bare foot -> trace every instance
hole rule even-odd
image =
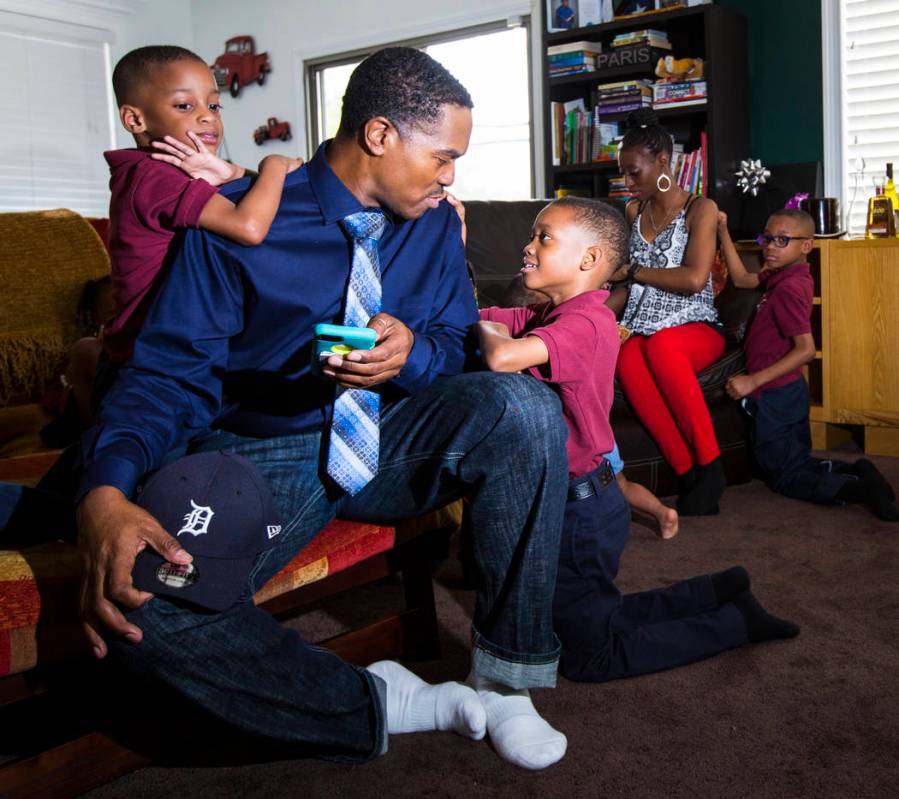
[[[664,506],[657,512],[656,516],[659,526],[658,535],[661,539],[666,540],[673,538],[677,535],[679,528],[679,518],[676,509]]]

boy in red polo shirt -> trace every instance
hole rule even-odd
[[[770,216],[763,234],[758,237],[765,261],[760,273],[748,273],[728,234],[726,214],[719,213],[719,237],[731,280],[738,288],[765,288],[744,342],[747,374],[732,376],[725,387],[730,397],[742,401],[752,420],[751,442],[755,458],[774,490],[787,496],[821,504],[866,503],[881,520],[899,521],[899,513],[893,504],[895,496],[888,482],[870,461],[864,458],[852,463],[811,457],[808,387],[800,369],[815,357],[815,345],[810,328],[814,286],[807,261],[814,237],[814,222],[810,215],[798,209],[783,209]]]
[[[104,329],[103,344],[113,364],[128,360],[161,273],[177,247],[176,234],[185,227],[200,227],[247,245],[259,244],[265,237],[279,205],[285,176],[303,162],[282,156],[269,156],[260,163],[258,177],[237,206],[216,192],[219,184],[242,177],[247,170],[215,157],[223,136],[218,87],[206,62],[191,51],[176,46],[148,46],[128,52],[116,65],[112,78],[122,124],[133,135],[137,148],[111,151],[104,153],[111,170],[110,251],[117,314]]]
[[[599,201],[567,196],[548,205],[536,218],[531,239],[524,249],[522,274],[525,287],[549,297],[548,302],[524,308],[490,308],[482,310],[478,329],[482,354],[489,369],[496,371],[526,371],[558,392],[568,429],[569,489],[562,530],[559,567],[554,598],[554,627],[562,645],[560,672],[570,680],[597,682],[661,670],[692,662],[749,642],[792,637],[799,633],[798,626],[768,614],[749,591],[749,575],[741,566],[688,580],[660,589],[623,596],[614,583],[630,526],[630,510],[605,456],[615,446],[609,421],[619,337],[615,315],[605,303],[609,293],[601,288],[627,254],[627,228],[621,213]]]

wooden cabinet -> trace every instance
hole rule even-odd
[[[815,283],[812,329],[817,349],[815,360],[806,368],[812,403],[811,410],[812,430],[815,449],[827,449],[850,437],[853,425],[863,428],[865,453],[899,456],[899,239],[859,240],[834,240],[818,239],[809,258]],[[741,245],[739,249],[748,266],[756,257],[758,247]]]
[[[541,16],[543,44],[543,81],[546,172],[546,188],[549,195],[559,186],[584,188],[594,197],[608,197],[608,179],[619,174],[616,161],[553,166],[550,103],[582,99],[589,110],[591,95],[599,84],[639,77],[654,79],[655,60],[639,64],[624,64],[593,72],[550,78],[546,53],[547,46],[585,40],[600,42],[605,53],[611,51],[610,44],[616,34],[648,28],[664,30],[673,46],[671,54],[678,58],[701,57],[704,61],[708,98],[705,104],[658,110],[660,121],[687,152],[700,148],[700,133],[706,131],[708,146],[708,173],[705,177],[705,193],[737,219],[741,199],[736,189],[734,174],[741,160],[750,157],[749,138],[747,63],[747,23],[745,17],[726,7],[708,4],[616,20],[608,23],[549,34],[545,32],[545,10]],[[626,114],[602,116],[602,121],[622,121]]]
[[[899,239],[885,240],[841,240],[824,242],[821,249],[825,283],[822,287],[822,312],[827,325],[826,348],[823,353],[825,387],[818,421],[825,424],[862,425],[865,431],[865,452],[875,454],[899,455]]]

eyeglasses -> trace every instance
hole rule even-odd
[[[760,247],[764,247],[773,242],[777,248],[785,248],[789,245],[791,241],[798,240],[810,240],[814,237],[801,237],[785,236],[781,235],[777,236],[773,236],[765,234],[759,234],[755,240]]]

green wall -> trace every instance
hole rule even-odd
[[[823,160],[823,128],[821,6],[820,0],[714,0],[716,4],[732,8],[743,14],[748,19],[748,30],[751,157],[761,159],[763,164],[798,163]]]

